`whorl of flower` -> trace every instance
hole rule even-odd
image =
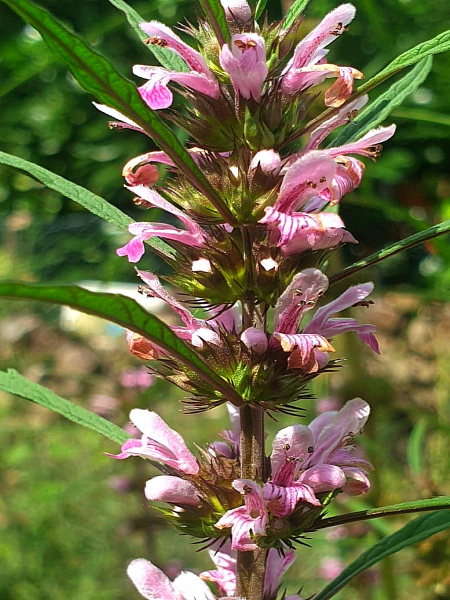
[[[117,455],[108,455],[118,459],[125,459],[131,456],[139,456],[155,460],[171,467],[186,474],[193,475],[197,474],[199,470],[198,462],[188,449],[182,437],[168,426],[155,412],[139,409],[133,409],[130,413],[130,420],[143,434],[141,439],[128,439],[121,449],[121,453]]]
[[[257,101],[260,99],[263,85],[268,73],[268,69],[266,65],[266,52],[264,39],[257,34],[250,33],[246,34],[237,34],[232,36],[230,46],[224,43],[220,56],[220,63],[222,67],[229,75],[236,94],[240,95],[247,100],[251,98]]]

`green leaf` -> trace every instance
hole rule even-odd
[[[407,448],[407,456],[408,464],[412,474],[417,477],[423,472],[424,466],[424,460],[425,436],[427,428],[427,418],[421,418],[414,427],[409,438]]]
[[[424,82],[430,71],[432,66],[432,56],[428,56],[419,63],[408,73],[401,79],[392,85],[386,92],[381,95],[350,123],[343,128],[338,136],[328,145],[333,147],[343,145],[361,137],[371,129],[376,127],[385,120],[392,110],[403,102],[406,97],[415,91]]]
[[[152,52],[161,65],[170,70],[181,72],[188,72],[188,67],[182,58],[170,50],[162,47],[150,44],[146,44],[147,48]],[[137,34],[140,40],[144,42],[147,38],[146,34],[140,29],[139,24],[145,21],[135,10],[122,0],[109,0],[110,3],[120,10],[124,12],[128,21]]]
[[[62,398],[50,390],[25,378],[16,371],[9,368],[7,372],[0,371],[0,389],[11,394],[31,401],[53,411],[78,424],[88,428],[121,445],[125,443],[130,436],[122,429],[111,422],[80,406],[72,402]]]
[[[33,163],[18,157],[0,151],[0,163],[23,171],[35,178],[47,187],[76,202],[99,217],[123,230],[128,230],[128,225],[134,222],[134,220],[103,198],[84,188],[64,178]],[[152,238],[147,241],[149,245],[168,257],[172,258],[176,255],[173,249],[162,241],[156,238]]]
[[[156,317],[148,312],[134,300],[128,297],[117,294],[111,294],[99,292],[93,292],[77,286],[54,286],[36,285],[18,282],[1,282],[0,287],[0,296],[16,299],[31,299],[44,301],[61,305],[66,305],[79,311],[106,319],[143,336],[166,351],[172,356],[197,374],[226,398],[238,404],[242,403],[240,396],[227,382],[208,367],[198,355],[192,350],[173,332],[171,328]]]
[[[255,10],[255,14],[254,16],[255,20],[258,20],[262,14],[268,2],[268,0],[258,0]]]
[[[450,50],[450,30],[447,30],[432,39],[422,43],[403,53],[395,59],[386,67],[376,75],[357,89],[358,96],[362,94],[378,85],[404,68],[414,64],[420,61],[424,58],[428,56]]]
[[[377,519],[377,518],[417,512],[432,511],[438,509],[450,509],[450,496],[443,496],[434,498],[401,503],[378,508],[364,510],[322,519],[314,524],[311,530],[317,530],[359,521]]]
[[[100,101],[117,110],[128,117],[144,130],[187,176],[195,187],[207,197],[223,218],[232,223],[234,222],[233,215],[198,167],[192,158],[171,130],[154,111],[150,110],[141,98],[136,86],[117,72],[107,60],[91,48],[82,40],[59,22],[48,12],[27,0],[1,0],[38,31],[52,51],[68,66],[74,76],[83,88],[97,97]]]
[[[217,37],[220,46],[230,42],[230,34],[225,14],[225,12],[220,0],[200,0],[200,3]]]
[[[377,543],[342,571],[340,575],[327,585],[324,589],[314,596],[314,600],[327,600],[331,598],[336,594],[355,577],[362,572],[383,559],[399,551],[408,546],[412,545],[446,529],[450,528],[450,511],[446,510],[436,512],[418,517],[410,522],[404,527],[395,533],[385,538]]]
[[[426,229],[400,241],[394,243],[386,248],[372,254],[366,258],[356,262],[330,278],[331,284],[341,281],[385,259],[395,255],[400,252],[414,247],[446,233],[450,232],[450,219],[441,223]]]
[[[283,29],[286,29],[290,27],[306,8],[310,0],[295,0],[295,1],[290,8],[287,13],[284,19],[283,25]]]

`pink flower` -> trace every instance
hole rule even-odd
[[[231,39],[231,50],[229,45],[224,43],[220,56],[220,63],[222,67],[229,75],[236,94],[240,95],[247,100],[252,98],[258,102],[261,96],[263,84],[267,76],[268,70],[265,62],[266,58],[266,52],[264,39],[259,35],[252,33],[241,34],[233,35]]]
[[[199,502],[198,491],[195,485],[189,481],[173,476],[162,475],[152,478],[146,482],[145,491],[146,498],[151,501],[167,502],[179,506],[198,506]]]
[[[253,158],[250,165],[250,170],[255,170],[259,167],[265,175],[278,175],[281,169],[282,165],[280,155],[272,149],[268,149],[266,150],[262,150],[256,153]]]
[[[127,369],[122,373],[120,382],[123,387],[130,388],[147,388],[151,386],[154,382],[154,376],[150,373],[149,373],[144,366],[143,368],[133,369]]]
[[[289,368],[300,368],[308,373],[316,371],[327,363],[328,359],[327,354],[335,350],[327,339],[341,333],[353,331],[357,333],[361,340],[372,348],[375,352],[379,353],[378,345],[374,334],[376,327],[369,324],[359,325],[355,318],[331,318],[334,314],[359,303],[364,303],[365,298],[373,291],[373,283],[368,283],[351,287],[334,301],[320,308],[310,322],[301,333],[297,333],[304,313],[312,309],[328,287],[328,279],[319,269],[306,269],[293,278],[291,283],[280,297],[275,307],[274,318],[274,331],[270,343],[273,348],[278,342],[285,352],[291,352],[288,362]]]
[[[333,85],[325,94],[325,104],[329,106],[338,107],[350,96],[353,90],[353,79],[364,77],[358,70],[348,67],[339,67],[335,65],[325,63],[325,57],[327,53],[326,46],[343,32],[355,15],[355,8],[350,4],[344,4],[329,13],[316,28],[299,43],[294,51],[294,55],[284,72],[281,82],[281,89],[284,94],[293,94],[323,82],[327,77],[337,77],[337,81]]]
[[[219,520],[214,526],[219,529],[231,528],[232,546],[232,550],[247,551],[254,550],[258,548],[257,544],[252,540],[256,536],[264,536],[268,522],[268,516],[266,507],[266,503],[263,497],[263,490],[255,482],[245,479],[236,479],[232,484],[235,489],[244,495],[244,499],[245,505],[228,511]]]
[[[128,231],[134,236],[132,240],[116,251],[119,256],[127,256],[129,261],[136,263],[141,259],[144,253],[144,242],[152,237],[158,237],[164,239],[174,240],[192,247],[204,247],[206,244],[206,235],[199,225],[183,211],[177,208],[163,198],[158,193],[144,185],[132,187],[128,187],[130,191],[136,194],[154,207],[162,209],[177,217],[187,229],[181,229],[173,226],[161,223],[152,223],[142,222],[129,224]]]
[[[155,412],[139,409],[133,409],[130,413],[130,419],[133,423],[143,434],[141,439],[130,439],[122,446],[120,455],[108,455],[118,459],[125,459],[131,456],[140,456],[155,460],[187,474],[194,475],[198,473],[199,467],[197,461],[186,446],[182,437],[168,426]]]
[[[246,347],[257,355],[261,355],[265,353],[268,347],[268,343],[267,336],[263,329],[261,329],[254,327],[249,327],[241,334],[240,338]]]
[[[200,600],[216,600],[215,596],[211,592],[208,587],[199,577],[192,573],[182,572],[172,583],[165,574],[150,562],[141,558],[132,561],[128,567],[127,573],[140,594],[148,600]]]
[[[189,73],[169,71],[160,67],[137,65],[133,68],[134,74],[149,80],[146,84],[138,88],[141,95],[145,102],[154,110],[168,108],[173,103],[173,95],[167,85],[171,81],[217,99],[219,95],[219,87],[201,54],[184,42],[165,25],[156,21],[147,23],[141,23],[140,27],[149,37],[149,43],[163,46],[183,58],[190,69]]]

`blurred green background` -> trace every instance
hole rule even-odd
[[[1,435],[0,498],[0,598],[7,600],[117,600],[139,597],[125,578],[126,562],[143,555],[174,574],[181,568],[199,570],[211,567],[206,553],[195,553],[188,539],[166,529],[156,512],[148,509],[142,491],[144,481],[152,474],[142,460],[114,461],[102,453],[116,451],[106,441],[20,399],[0,396]],[[449,334],[450,254],[448,236],[395,257],[359,277],[377,283],[376,302],[368,319],[379,327],[382,356],[373,357],[350,335],[340,342],[339,350],[347,359],[345,368],[316,382],[313,392],[338,404],[359,394],[373,405],[373,414],[361,442],[376,468],[371,494],[358,501],[342,502],[339,511],[449,493],[448,467],[450,363]],[[103,196],[137,219],[145,219],[124,188],[120,170],[127,159],[151,149],[149,140],[131,131],[114,132],[64,67],[56,61],[38,35],[4,5],[0,3],[0,149],[39,164]],[[0,305],[0,367],[12,366],[28,377],[124,425],[133,405],[155,409],[192,444],[205,445],[227,426],[224,410],[197,416],[180,415],[180,394],[159,381],[146,388],[129,384],[143,383],[142,364],[128,355],[120,329],[39,304]],[[342,202],[342,216],[360,244],[345,250],[330,267],[331,272],[390,243],[450,217],[450,177],[448,173],[450,134],[448,55],[438,55],[428,80],[387,121],[398,123],[397,135],[388,142],[379,161],[368,165],[363,185]],[[97,281],[135,284],[134,269],[114,252],[127,238],[80,207],[14,170],[0,166],[0,276],[32,281],[61,282]],[[434,0],[432,5],[416,0],[355,0],[358,14],[349,31],[331,46],[332,63],[353,65],[370,77],[401,52],[443,31],[449,15],[447,0]],[[441,534],[383,563],[336,597],[346,600],[443,600],[450,597],[448,536]],[[130,76],[133,63],[152,63],[150,52],[136,38],[122,13],[106,0],[48,1],[41,2],[114,62],[121,72]],[[320,589],[324,580],[386,533],[395,530],[405,519],[392,519],[313,537],[312,550],[300,548],[298,562],[287,576],[289,594],[296,592],[301,580],[306,595]],[[157,19],[170,25],[195,19],[200,6],[191,0],[130,1],[146,20]],[[308,32],[338,2],[311,0],[301,32]],[[280,3],[269,0],[268,13],[274,19],[281,16]],[[147,254],[144,267],[158,270],[162,266]],[[274,431],[290,420],[270,425],[269,442]],[[315,416],[317,406],[310,402],[307,416]]]

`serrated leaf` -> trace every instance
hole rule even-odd
[[[425,57],[450,50],[450,30],[447,30],[432,39],[422,43],[403,53],[396,58],[386,67],[376,75],[361,86],[357,90],[358,95],[362,94],[373,88],[396,73],[403,69],[420,61]]]
[[[128,231],[128,226],[135,221],[119,209],[101,197],[86,189],[40,166],[19,157],[2,152],[0,152],[0,163],[20,170],[25,172],[39,181],[47,187],[74,201],[104,220],[116,226],[120,229]],[[154,238],[147,240],[148,245],[154,248],[169,258],[173,258],[176,252],[168,245],[161,240]]]
[[[37,285],[18,282],[0,282],[0,297],[6,297],[16,299],[28,299],[39,300],[60,305],[66,305],[79,311],[106,319],[143,336],[196,373],[226,398],[231,401],[241,402],[240,397],[230,385],[207,366],[197,354],[192,350],[173,332],[171,328],[155,316],[149,313],[133,299],[122,295],[90,291],[77,286],[65,286]]]
[[[406,97],[417,90],[420,85],[424,82],[430,71],[432,66],[432,56],[428,56],[419,63],[408,73],[398,81],[393,84],[386,92],[381,95],[350,123],[343,128],[340,133],[328,146],[339,146],[348,143],[361,137],[370,130],[378,126],[384,121],[394,108],[402,104]]]
[[[156,45],[146,44],[146,47],[150,50],[161,65],[170,70],[181,72],[186,72],[189,70],[186,64],[182,58],[170,50]],[[138,12],[122,0],[109,0],[109,2],[124,13],[128,21],[138,36],[140,40],[144,42],[147,38],[146,34],[140,29],[139,24],[145,21]]]
[[[171,157],[176,166],[186,175],[194,186],[208,198],[224,219],[233,222],[233,216],[196,164],[190,155],[171,130],[154,111],[150,110],[141,98],[135,85],[116,71],[112,65],[102,56],[91,48],[81,39],[69,30],[44,9],[26,0],[0,0],[9,6],[20,16],[40,33],[49,47],[69,68],[74,76],[83,88],[94,95],[103,103],[117,110],[132,120],[154,139],[158,146]]]
[[[105,437],[121,445],[125,443],[130,436],[122,429],[111,422],[88,410],[72,402],[62,398],[52,391],[40,385],[29,380],[21,375],[16,371],[9,368],[7,372],[0,371],[0,390],[33,402],[61,415],[77,424],[81,425],[103,435]]]
[[[295,21],[304,11],[309,3],[310,0],[295,0],[295,1],[290,8],[287,13],[284,20],[283,25],[283,29],[289,28]]]
[[[438,509],[450,510],[450,496],[440,496],[435,498],[419,500],[392,505],[355,512],[322,519],[313,525],[312,530],[317,530],[359,521],[377,519],[383,517],[394,516],[400,514],[405,514],[418,512],[431,511]]]
[[[324,589],[314,596],[314,600],[328,600],[334,596],[355,577],[362,572],[383,559],[409,546],[428,538],[437,533],[446,529],[450,528],[450,511],[444,510],[421,516],[408,523],[407,525],[395,533],[378,542],[342,571],[340,575],[327,585]]]
[[[225,14],[225,12],[220,0],[200,0],[200,3],[207,16],[209,22],[217,37],[220,46],[230,42],[230,34]]]
[[[330,284],[336,283],[345,279],[379,262],[397,254],[402,251],[407,250],[442,235],[450,232],[450,219],[441,223],[431,227],[397,242],[361,260],[356,262],[330,278]]]

